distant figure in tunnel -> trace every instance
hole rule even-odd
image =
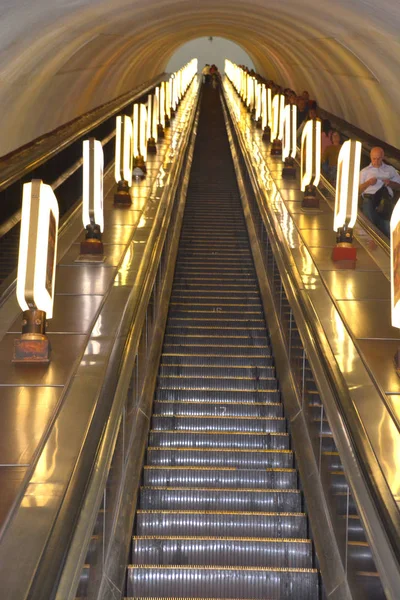
[[[206,63],[202,70],[203,82],[205,84],[209,84],[211,80],[210,71],[210,65]]]
[[[400,191],[400,177],[395,168],[383,162],[384,156],[384,150],[380,147],[373,147],[370,153],[371,163],[360,172],[360,181],[359,190],[363,200],[362,207],[362,211],[372,223],[378,227],[388,238],[390,234],[390,218],[395,202],[395,191]]]

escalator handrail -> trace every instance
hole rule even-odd
[[[400,519],[397,505],[387,485],[385,478],[366,434],[362,423],[352,404],[348,388],[340,372],[325,335],[321,324],[308,296],[304,291],[293,259],[288,249],[280,227],[274,221],[274,216],[267,203],[262,200],[264,196],[246,153],[246,144],[237,128],[233,126],[240,150],[250,176],[260,212],[268,231],[274,231],[280,251],[276,251],[275,259],[278,264],[283,284],[294,313],[301,315],[302,321],[296,319],[299,329],[303,329],[304,342],[307,349],[311,348],[313,354],[320,363],[326,380],[335,400],[335,409],[340,411],[340,431],[332,429],[335,440],[340,439],[347,451],[350,465],[356,460],[358,472],[345,472],[364,523],[367,519],[368,536],[380,541],[374,545],[374,554],[381,554],[386,560],[381,561],[385,569],[384,583],[389,584],[389,590],[399,590],[400,568],[399,562],[400,552]],[[370,513],[366,514],[362,504],[367,502],[368,495]],[[344,464],[346,458],[342,456]]]

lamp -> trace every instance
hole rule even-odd
[[[347,140],[341,147],[338,159],[337,181],[336,186],[334,220],[334,231],[337,232],[337,245],[333,248],[332,257],[333,261],[347,260],[356,261],[356,248],[352,246],[353,234],[353,230],[357,217],[359,189],[359,178],[361,155],[361,142],[353,140]]]
[[[391,272],[391,323],[393,327],[400,328],[400,203],[398,200],[392,212],[390,223],[390,250]],[[394,362],[397,375],[400,377],[400,347],[394,355]]]
[[[294,160],[296,156],[297,144],[297,140],[296,136],[297,130],[297,106],[295,105],[289,104],[285,106],[283,113],[283,136],[282,159],[284,161],[285,165],[282,171],[282,177],[287,179],[296,177],[296,170]]]
[[[303,129],[301,140],[301,190],[304,194],[302,205],[303,208],[319,208],[319,202],[316,188],[320,179],[321,157],[321,123],[319,119],[312,119],[307,121]]]
[[[147,152],[147,140],[146,136],[147,128],[147,112],[146,107],[142,104],[135,103],[133,106],[133,176],[137,179],[143,179],[147,172],[146,166]]]
[[[46,332],[46,318],[52,318],[53,312],[57,248],[59,211],[57,200],[51,187],[40,180],[34,180],[24,184],[22,204],[20,237],[16,292],[18,302],[23,312],[22,329],[21,338],[14,341],[14,349],[13,362],[20,363],[42,363],[47,364],[49,360],[50,347]]]
[[[79,257],[79,261],[83,260],[87,261],[90,254],[90,261],[95,260],[104,260],[103,255],[103,251],[102,234],[104,227],[103,190],[103,178],[104,158],[101,142],[92,138],[83,141],[83,182],[82,205],[82,219],[86,232],[85,240],[80,244],[80,255],[85,258]]]
[[[157,97],[157,134],[158,138],[165,138],[165,130],[164,132],[165,126],[165,90],[163,85],[155,88],[155,94]]]
[[[283,116],[285,104],[285,99],[284,95],[280,94],[276,94],[273,99],[272,103],[271,128],[271,135],[273,142],[272,141],[271,154],[273,156],[280,156],[282,153],[283,122]]]
[[[157,152],[156,142],[157,142],[157,122],[156,116],[158,112],[157,98],[156,95],[148,94],[147,115],[147,150],[149,153],[156,154]]]
[[[262,92],[262,121],[261,125],[263,132],[262,139],[267,142],[270,142],[271,134],[271,130],[270,125],[272,110],[272,93],[270,88],[267,88],[263,83]]]
[[[117,191],[114,195],[114,204],[131,205],[131,199],[129,190],[132,185],[132,134],[133,136],[132,122],[129,116],[125,115],[116,117],[116,134],[115,157],[114,173],[117,186]]]

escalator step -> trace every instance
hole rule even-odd
[[[179,567],[175,566],[162,567],[155,565],[140,566],[128,565],[127,588],[128,595],[151,597],[157,596],[162,589],[162,596],[182,598],[187,597],[196,598],[241,598],[292,600],[317,600],[319,596],[318,591],[318,571],[313,569],[242,568],[236,567],[218,567],[208,566],[204,567],[192,566]]]
[[[193,347],[199,345],[203,347],[205,343],[208,347],[224,346],[228,347],[243,347],[243,351],[247,352],[249,348],[256,348],[270,355],[271,350],[268,341],[266,337],[253,337],[245,333],[241,335],[238,333],[237,335],[227,334],[221,335],[217,334],[211,335],[204,335],[188,334],[184,335],[177,333],[171,333],[167,331],[165,338],[165,345],[178,345],[184,348],[188,346]]]
[[[160,511],[138,510],[136,529],[138,535],[185,535],[189,531],[191,535],[208,536],[272,537],[277,538],[307,538],[307,519],[305,513],[264,513],[208,511]]]
[[[274,367],[249,366],[247,367],[233,367],[213,366],[209,365],[203,366],[187,366],[161,365],[159,375],[161,377],[176,377],[183,376],[187,377],[210,378],[237,378],[242,377],[248,379],[260,378],[265,379],[271,379],[275,377],[275,371]]]
[[[198,466],[221,467],[229,467],[255,469],[262,468],[293,468],[293,453],[289,450],[246,450],[202,449],[173,449],[153,447],[148,447],[147,454],[147,464],[151,465],[176,466]]]
[[[246,402],[250,403],[257,402],[278,402],[280,399],[280,392],[274,389],[270,390],[266,389],[262,390],[237,390],[233,389],[229,390],[216,390],[211,388],[208,390],[176,390],[162,389],[158,388],[155,395],[156,400],[175,400],[173,401],[186,400],[199,401],[212,399],[215,403],[222,402]]]
[[[252,356],[250,357],[215,354],[211,356],[200,352],[189,355],[182,352],[166,352],[164,348],[161,360],[161,366],[169,365],[196,366],[209,367],[215,366],[220,367],[224,366],[231,367],[248,367],[252,368],[273,366],[273,360],[272,356]]]
[[[165,431],[157,431],[151,430],[149,436],[149,445],[152,446],[170,448],[187,448],[231,449],[245,450],[249,449],[253,450],[258,449],[277,449],[275,450],[289,449],[290,442],[288,433],[254,433],[207,432]]]
[[[208,402],[203,401],[198,403],[194,402],[180,401],[181,402],[158,401],[153,404],[153,415],[176,416],[200,416],[253,417],[251,418],[263,417],[270,418],[283,416],[283,405],[280,403],[233,403],[221,404],[216,404],[212,401]]]
[[[246,391],[261,390],[272,390],[277,388],[277,380],[273,378],[249,377],[244,378],[234,377],[221,377],[217,378],[213,377],[186,377],[184,374],[179,377],[159,377],[158,389],[200,390],[242,390]]]
[[[170,417],[162,416],[153,416],[152,421],[152,426],[153,430],[164,431],[211,432],[254,432],[259,433],[263,432],[286,433],[286,418],[281,418],[249,417],[245,418],[227,417],[218,417],[214,416],[210,417],[186,417],[174,416]]]
[[[226,487],[240,489],[260,489],[264,487],[271,489],[295,489],[297,485],[297,473],[295,469],[243,470],[231,468],[216,468],[210,469],[202,467],[165,467],[145,466],[143,480],[144,486],[169,487],[200,487],[221,488]]]
[[[238,490],[229,488],[217,489],[150,487],[142,486],[140,493],[140,508],[144,509],[205,510],[237,510],[269,512],[273,511],[282,512],[301,512],[301,496],[299,490],[249,489]]]
[[[132,563],[143,565],[147,564],[170,565],[214,565],[247,567],[312,568],[312,546],[310,540],[288,540],[284,539],[276,540],[268,538],[261,539],[246,538],[172,537],[137,537],[133,537],[132,555]]]

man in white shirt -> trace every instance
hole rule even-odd
[[[400,191],[400,177],[395,168],[383,162],[384,154],[384,150],[379,147],[373,147],[370,153],[371,163],[360,172],[360,179],[359,190],[363,199],[362,211],[372,222],[388,236],[390,233],[390,226],[389,219],[382,218],[377,209],[379,203],[375,195],[383,186],[386,186],[389,195],[394,201],[395,192]]]

